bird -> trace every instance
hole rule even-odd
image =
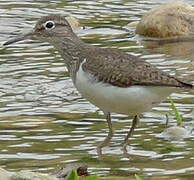
[[[106,119],[108,126],[108,136],[97,146],[100,150],[109,143],[114,134],[111,119],[111,114],[116,113],[133,116],[132,125],[122,143],[122,147],[125,148],[130,144],[128,140],[132,135],[139,121],[139,116],[143,113],[150,110],[155,106],[163,101],[172,93],[181,88],[193,89],[193,85],[169,74],[161,70],[139,57],[129,54],[118,49],[97,47],[86,43],[74,33],[70,25],[67,21],[64,16],[54,14],[45,16],[39,19],[31,32],[24,34],[13,39],[11,39],[4,43],[4,47],[16,42],[28,39],[45,41],[54,46],[61,56],[64,61],[74,85],[81,95],[84,98],[97,107],[102,110]]]

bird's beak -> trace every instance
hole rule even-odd
[[[3,44],[4,46],[12,44],[16,42],[22,41],[28,39],[34,39],[34,32],[30,32],[25,34],[24,34],[13,39],[8,40],[8,41]]]

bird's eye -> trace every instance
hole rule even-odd
[[[46,29],[53,29],[55,27],[55,23],[52,21],[47,21],[44,25]]]

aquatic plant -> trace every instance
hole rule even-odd
[[[175,105],[171,97],[169,97],[170,103],[171,103],[171,107],[176,118],[177,124],[179,126],[181,126],[183,122],[183,118],[181,114],[180,115],[179,111]]]

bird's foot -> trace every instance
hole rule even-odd
[[[128,142],[124,142],[120,145],[122,145],[122,150],[125,155],[128,151],[127,152]]]
[[[108,145],[110,142],[112,138],[113,134],[113,132],[109,133],[108,135],[104,140],[104,141],[99,144],[98,143],[97,149],[97,153],[98,155],[102,155],[102,148]]]

